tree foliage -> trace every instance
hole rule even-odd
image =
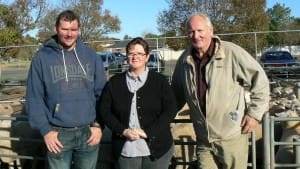
[[[41,43],[54,34],[54,27],[57,15],[63,10],[68,9],[74,10],[80,16],[81,27],[80,34],[84,42],[85,41],[90,41],[102,39],[107,34],[117,32],[120,30],[120,19],[116,16],[112,16],[111,11],[102,8],[103,0],[71,0],[59,1],[59,5],[57,1],[43,0],[12,0],[12,1],[4,3],[0,0],[0,46],[19,45],[25,45],[28,43],[34,43],[38,42],[27,36],[28,32],[33,30],[37,32],[36,40]],[[0,57],[4,58],[11,57],[17,57],[25,51],[20,48],[15,48],[13,49],[8,47],[0,49]],[[93,46],[96,48],[99,46]],[[37,49],[31,49],[34,51]],[[30,52],[25,52],[30,54]]]
[[[291,18],[290,13],[291,15],[291,10],[287,7],[284,6],[286,5],[282,5],[278,3],[276,3],[273,7],[268,9],[267,12],[268,15],[270,19],[270,30],[274,31],[281,30],[282,30],[288,27],[287,21],[288,22],[289,22]]]
[[[196,12],[200,12],[205,14],[210,17],[214,25],[215,33],[228,33],[247,32],[263,30],[268,30],[268,17],[264,11],[266,3],[266,0],[249,0],[241,2],[240,0],[189,0],[185,1],[175,0],[167,0],[169,5],[169,9],[160,12],[157,21],[159,27],[159,31],[164,34],[171,33],[177,36],[185,35],[186,30],[185,25],[187,17],[191,14]],[[238,43],[252,52],[255,52],[249,48],[249,41],[253,41],[253,37],[246,38],[240,37],[233,37],[227,40],[233,41]],[[181,44],[179,43],[174,43],[169,45],[175,48],[179,47],[172,44]]]
[[[125,36],[124,34],[123,40],[130,39],[132,39],[132,37],[126,34]]]
[[[222,19],[218,20],[219,19],[214,19],[215,23],[215,29],[217,33],[234,33],[247,32],[268,31],[268,17],[265,12],[266,0],[252,0],[244,1],[242,4],[240,0],[231,0],[227,2],[226,8],[221,7]],[[225,40],[231,41],[238,44],[244,48],[253,55],[256,55],[256,51],[255,44],[261,49],[265,44],[266,40],[266,36],[264,35],[257,39],[256,44],[255,43],[255,34],[247,34],[241,35],[221,37]]]
[[[266,11],[270,19],[269,30],[272,31],[278,31],[289,30],[297,27],[297,20],[293,17],[291,16],[291,12],[290,8],[284,6],[286,5],[282,5],[278,3],[277,3],[271,8],[270,8]],[[279,46],[283,44],[293,44],[298,41],[299,37],[300,36],[296,34],[276,33],[271,33],[268,35],[268,39],[269,45],[273,46],[274,45]]]
[[[34,29],[35,25],[38,20],[40,16],[41,12],[45,5],[43,0],[16,0],[10,4],[0,4],[0,46],[17,45],[24,45],[25,40],[26,38],[25,33]],[[2,48],[0,52],[0,57],[5,58],[14,58],[19,57],[18,52],[19,54],[20,49],[14,48]],[[33,13],[34,15],[36,17],[33,17]]]
[[[300,44],[300,32],[294,32],[294,33],[290,35],[290,34],[288,35],[290,40],[291,40],[292,45],[299,44]],[[294,16],[292,22],[290,26],[291,30],[300,30],[300,18],[294,18]]]
[[[20,33],[19,28],[15,20],[11,19],[13,17],[13,12],[11,11],[9,6],[2,4],[0,4],[0,43],[2,45],[8,44],[12,44],[20,37]]]
[[[171,38],[172,37],[177,37],[176,34],[177,33],[173,30],[166,32],[165,35],[166,37],[170,37],[167,39],[166,38],[166,43],[168,46],[169,47],[175,50],[179,50],[184,48],[186,45],[187,47],[188,41],[185,37],[185,39],[182,39],[182,37],[176,38]]]
[[[14,18],[20,29],[20,33],[23,34],[29,31],[34,29],[36,27],[36,23],[38,22],[42,12],[45,8],[46,5],[44,0],[15,0],[15,1],[11,6],[14,16],[16,16],[16,18]]]
[[[56,8],[51,10],[47,9],[47,10],[38,23],[37,28],[38,28],[38,32],[37,37],[38,37],[38,41],[42,43],[43,42],[51,36],[55,34],[55,32],[54,27],[56,18],[59,12],[58,8]]]

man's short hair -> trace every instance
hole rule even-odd
[[[79,28],[80,27],[80,23],[78,15],[74,12],[70,10],[66,10],[62,12],[58,15],[58,16],[56,20],[56,21],[55,25],[57,26],[59,25],[61,20],[72,22],[71,21],[77,20],[78,24]]]
[[[206,22],[208,27],[213,28],[213,25],[209,17],[205,14],[200,12],[197,12],[192,14],[187,18],[186,25],[186,29],[188,30],[189,26],[189,22],[192,21],[190,20],[196,16],[199,16],[205,19]]]

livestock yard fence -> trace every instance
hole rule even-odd
[[[295,117],[289,116],[287,112],[297,112],[298,109],[296,101],[300,99],[294,97],[293,106],[287,105],[279,111],[274,112],[272,105],[270,108],[270,112],[266,113],[262,120],[261,128],[250,134],[249,155],[249,159],[248,168],[259,169],[271,169],[280,167],[283,168],[289,167],[300,168],[300,138],[299,127],[300,120],[299,116]],[[4,165],[6,161],[11,169],[20,168],[40,168],[44,161],[45,149],[41,137],[33,130],[28,126],[27,116],[19,112],[11,115],[4,114],[6,110],[0,109],[0,122],[0,164]],[[196,144],[191,127],[178,134],[179,136],[174,137],[175,147],[176,151],[169,168],[179,169],[192,168],[195,164],[195,156],[194,148]],[[274,92],[275,97],[281,94],[280,98],[274,98],[273,101],[279,103],[280,99],[285,100],[284,97],[299,96],[299,82],[295,82],[295,79],[283,79],[270,76],[271,82],[272,90],[281,90],[278,95]],[[113,162],[111,158],[110,141],[110,132],[106,130],[102,141],[99,156],[99,169],[104,166],[108,169],[112,168]],[[177,117],[173,122],[171,126],[174,134],[179,130],[186,127],[185,125],[190,125],[191,121],[188,117],[182,118]],[[16,102],[25,103],[23,98],[17,99],[12,97],[5,100],[1,99],[0,104],[4,105],[10,103],[15,104]],[[289,128],[283,127],[286,122],[297,122]],[[14,84],[7,87],[16,87],[18,84]],[[292,133],[288,136],[283,133]],[[284,134],[287,139],[283,141]],[[294,89],[291,91],[288,89]],[[20,84],[22,86],[25,84]],[[22,109],[17,110],[22,111]],[[280,152],[283,154],[278,154]],[[285,103],[289,104],[290,102]]]

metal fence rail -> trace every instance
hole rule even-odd
[[[300,155],[299,151],[300,147],[300,138],[292,142],[278,141],[275,140],[275,135],[274,137],[275,129],[275,123],[277,122],[296,121],[300,121],[300,117],[277,117],[271,116],[267,113],[264,117],[264,128],[263,126],[264,132],[264,169],[273,169],[277,167],[281,167],[285,168],[290,167],[295,167],[300,168]],[[293,145],[295,148],[294,154],[295,158],[295,163],[284,163],[286,164],[281,163],[277,163],[275,160],[275,156],[276,152],[275,151],[275,147],[281,145]]]
[[[33,155],[21,154],[15,155],[0,153],[0,159],[4,157],[7,158],[17,159],[34,160],[45,160],[44,156],[37,155]],[[251,157],[252,161],[248,163],[248,167],[253,168],[251,169],[256,169],[256,147],[255,138],[255,134],[254,131],[251,135],[250,142],[249,146],[251,146]],[[27,137],[4,137],[0,136],[0,141],[3,140],[15,142],[15,141],[20,142],[35,142],[39,143],[43,142],[42,138],[40,139],[31,138]],[[172,160],[172,162],[169,166],[195,166],[195,161],[182,161]],[[20,121],[27,121],[27,117],[25,116],[15,117],[11,117],[0,115],[0,122],[1,120]],[[174,140],[175,146],[196,145],[196,141],[186,141]],[[191,119],[174,119],[173,123],[191,123]],[[101,144],[110,144],[110,142],[105,141],[101,141]],[[4,129],[0,128],[0,131]]]

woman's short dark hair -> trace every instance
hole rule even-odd
[[[58,15],[58,16],[56,20],[56,21],[55,25],[57,26],[59,25],[61,20],[72,22],[71,21],[77,20],[78,24],[79,28],[80,27],[80,23],[78,15],[74,12],[70,10],[66,10],[62,12]]]
[[[140,45],[144,48],[145,54],[148,55],[149,53],[149,46],[147,42],[142,38],[141,37],[137,37],[133,39],[127,44],[126,49],[126,53],[129,53],[129,51],[131,47],[131,46],[139,44]]]

